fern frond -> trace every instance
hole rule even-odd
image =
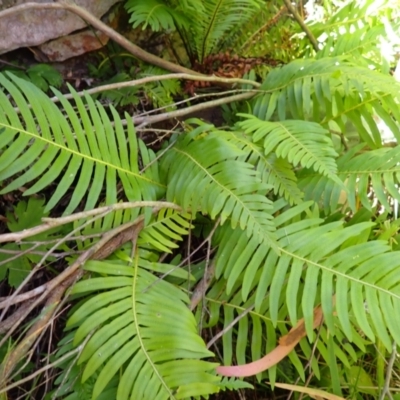
[[[145,29],[149,26],[153,31],[168,30],[175,30],[176,26],[183,28],[188,28],[190,25],[190,21],[187,17],[186,14],[177,9],[172,7],[162,0],[149,0],[145,2],[134,0],[128,0],[125,5],[126,10],[131,16],[129,21],[132,25],[133,29],[143,24],[143,29]]]
[[[260,173],[261,180],[273,187],[274,194],[282,196],[291,204],[297,204],[303,201],[303,194],[299,189],[297,183],[297,179],[292,166],[286,159],[278,157],[273,153],[265,154],[262,146],[256,143],[252,139],[252,135],[244,133],[243,131],[222,131],[211,127],[208,134],[221,137],[233,143],[246,154],[241,159],[255,166],[256,170]]]
[[[231,226],[245,229],[248,236],[254,236],[258,242],[263,242],[269,245],[274,245],[274,227],[270,212],[272,203],[264,196],[271,187],[263,183],[251,164],[237,160],[244,153],[234,145],[217,137],[197,135],[204,128],[200,127],[200,131],[195,129],[192,133],[178,139],[175,145],[162,161],[161,167],[164,172],[167,185],[167,199],[173,199],[186,210],[190,209],[194,212],[199,211],[210,215],[213,219],[220,215],[222,224],[229,218]]]
[[[130,268],[105,262],[89,262],[84,266],[92,271],[103,272],[106,268],[108,276],[90,279],[89,285],[84,281],[76,284],[72,292],[78,294],[102,291],[93,296],[73,313],[68,322],[68,328],[77,327],[74,337],[74,345],[78,345],[91,331],[95,332],[86,345],[79,359],[79,364],[84,364],[82,379],[83,382],[98,373],[92,396],[95,400],[119,370],[121,374],[116,397],[121,400],[133,398],[164,399],[177,399],[210,394],[218,391],[220,378],[210,373],[217,365],[200,359],[212,356],[197,333],[195,321],[187,306],[188,298],[180,289],[164,281],[157,281],[156,277],[138,266]]]
[[[0,180],[7,179],[9,183],[0,193],[6,193],[16,189],[23,185],[32,184],[23,195],[30,195],[36,193],[51,185],[56,185],[53,195],[47,203],[46,210],[52,209],[68,190],[72,188],[72,196],[63,214],[71,213],[86,196],[85,209],[93,208],[100,200],[101,193],[104,183],[106,187],[105,203],[110,204],[117,202],[117,178],[121,180],[126,197],[131,201],[143,199],[155,200],[163,187],[158,181],[153,168],[141,174],[138,167],[138,142],[131,119],[127,115],[127,131],[125,131],[117,111],[111,106],[112,122],[102,104],[92,101],[91,96],[85,96],[85,102],[70,88],[77,111],[73,106],[61,93],[53,89],[64,109],[61,110],[42,92],[33,85],[10,74],[8,78],[0,73],[0,84],[9,94],[19,109],[19,113],[13,107],[5,92],[0,90],[0,126],[6,128],[1,137],[0,146]]]
[[[372,148],[382,147],[382,142],[378,122],[372,117],[377,114],[391,130],[396,139],[400,140],[400,111],[397,103],[399,96],[400,84],[391,77],[369,69],[356,66],[339,58],[323,58],[319,60],[297,60],[281,68],[271,71],[261,87],[263,93],[254,100],[253,114],[264,121],[276,118],[282,121],[286,120],[289,113],[293,119],[306,119],[320,122],[325,128],[332,127],[338,130],[345,136],[348,132],[347,122],[354,127],[362,140]]]
[[[239,25],[244,25],[257,11],[262,3],[257,0],[203,0],[204,9],[193,15],[195,23],[193,25],[194,40],[199,63],[201,63],[205,57],[214,51],[218,43],[224,39],[224,35],[231,30]]]
[[[341,351],[343,337],[365,351],[365,337],[374,342],[379,339],[389,351],[393,338],[399,343],[400,337],[391,316],[400,305],[400,261],[399,252],[393,252],[385,241],[367,241],[374,223],[362,222],[344,227],[341,221],[323,224],[323,219],[306,217],[304,212],[313,202],[285,209],[283,201],[276,205],[275,211],[282,210],[276,218],[280,256],[264,246],[245,236],[242,231],[226,226],[220,228],[215,240],[218,247],[216,258],[216,272],[217,282],[207,295],[210,307],[210,325],[215,324],[222,307],[224,312],[224,327],[232,326],[237,315],[246,319],[235,331],[241,338],[252,332],[258,342],[263,342],[262,337],[278,328],[282,335],[287,334],[286,325],[288,315],[293,327],[300,317],[305,318],[308,340],[313,341],[313,308],[321,303],[327,331],[322,337],[321,354],[328,357],[328,352],[324,346],[334,346],[335,355],[341,360],[346,358]],[[232,347],[234,331],[226,332],[227,337],[224,341],[224,350]],[[245,349],[237,348],[237,362],[242,364],[246,353]],[[293,353],[291,360],[302,375],[302,364]],[[304,353],[310,355],[311,347],[306,341],[302,341],[301,348]],[[232,361],[232,350],[228,350],[224,363],[229,365]],[[274,349],[276,335],[268,347]],[[329,344],[329,338],[333,335],[336,344]],[[260,355],[258,344],[253,350],[255,354]],[[351,346],[345,351],[351,353]],[[376,265],[382,266],[377,270]]]
[[[347,59],[352,59],[360,65],[367,67],[372,63],[371,57],[372,53],[377,62],[381,57],[377,44],[386,32],[383,25],[371,27],[365,26],[352,32],[340,33],[340,34],[336,32],[331,35],[326,42],[323,49],[317,53],[316,58],[319,59],[329,57],[346,56]]]
[[[193,226],[189,222],[192,217],[191,214],[183,214],[170,209],[163,209],[158,214],[155,220],[150,222],[141,232],[138,241],[139,245],[160,251],[172,253],[172,249],[180,247],[174,242],[182,240],[182,235],[187,235]]]
[[[356,154],[362,146],[362,144],[348,152],[337,160],[338,168],[338,175],[347,189],[344,193],[339,185],[321,176],[317,176],[308,170],[300,171],[298,176],[299,178],[299,187],[304,191],[306,199],[313,199],[317,202],[322,199],[326,208],[335,211],[339,204],[347,204],[353,211],[357,210],[359,201],[366,209],[370,210],[373,205],[370,196],[371,188],[373,191],[374,195],[386,209],[391,209],[390,202],[390,196],[400,202],[399,184],[400,168],[400,149],[397,147],[391,149],[385,148],[374,150],[361,154]]]
[[[273,152],[279,157],[287,160],[295,166],[301,165],[303,167],[312,168],[316,171],[333,179],[337,180],[336,174],[337,170],[335,159],[337,155],[333,148],[333,144],[330,138],[326,135],[329,133],[318,124],[304,121],[288,121],[275,122],[263,121],[251,115],[239,114],[246,120],[239,122],[239,126],[248,134],[251,134],[255,143],[263,141],[264,153],[268,155]]]

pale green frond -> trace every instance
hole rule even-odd
[[[277,68],[270,72],[260,89],[263,93],[257,96],[253,102],[253,114],[263,120],[278,119],[282,121],[289,118],[319,121],[325,127],[340,131],[345,137],[348,133],[350,127],[345,124],[350,124],[362,141],[366,143],[372,148],[382,147],[382,141],[378,119],[382,119],[389,128],[396,140],[400,140],[400,110],[398,104],[400,85],[393,77],[387,74],[383,74],[365,67],[361,67],[341,58],[324,58],[317,60],[296,60],[281,68]]]
[[[6,92],[0,92],[0,126],[6,128],[2,135],[2,151],[0,157],[0,180],[7,179],[8,184],[0,193],[6,193],[25,185],[30,185],[23,195],[30,195],[38,192],[51,185],[56,185],[53,195],[48,201],[46,209],[50,211],[71,188],[72,195],[64,214],[71,213],[85,198],[85,209],[93,208],[101,199],[101,192],[104,184],[106,188],[106,204],[117,203],[117,178],[121,180],[125,194],[130,201],[145,199],[155,200],[163,187],[159,182],[153,168],[141,174],[138,169],[138,146],[134,128],[129,117],[127,119],[128,126],[126,132],[117,113],[111,106],[112,121],[102,105],[86,95],[85,102],[70,87],[76,109],[60,92],[54,90],[63,108],[61,110],[41,91],[32,84],[9,74],[8,78],[0,73],[0,84]],[[15,110],[6,96],[7,91],[20,111]],[[17,122],[20,117],[22,122]]]
[[[248,236],[253,236],[257,241],[274,245],[274,227],[270,213],[271,203],[265,196],[270,187],[262,182],[251,164],[237,160],[244,153],[232,144],[217,137],[203,136],[197,136],[196,129],[192,134],[179,138],[172,150],[163,158],[161,166],[166,178],[167,186],[167,199],[175,201],[185,209],[193,212],[200,211],[214,218],[220,215],[222,224],[229,218],[232,227],[240,226],[241,229],[245,229]]]
[[[238,124],[247,134],[251,134],[254,142],[262,142],[264,149],[264,153],[268,155],[273,152],[280,158],[286,159],[296,167],[300,164],[303,168],[312,168],[316,171],[333,179],[337,180],[336,174],[337,170],[335,159],[337,155],[327,131],[318,124],[304,121],[285,121],[275,122],[263,121],[254,116],[242,114],[246,119]]]
[[[337,33],[339,32],[331,32],[329,37],[324,44],[324,48],[316,54],[316,58],[318,59],[326,57],[347,56],[347,58],[356,60],[359,64],[368,67],[371,63],[371,52],[375,52],[379,56],[380,50],[377,45],[385,33],[385,29],[383,25],[378,25],[372,27],[366,26],[351,32]],[[369,57],[366,56],[367,53]]]
[[[119,372],[121,376],[118,386],[116,399],[121,400],[133,398],[149,398],[156,399],[184,398],[179,394],[184,392],[186,397],[210,394],[219,391],[219,378],[211,373],[216,364],[200,360],[213,355],[206,348],[201,338],[198,334],[194,318],[187,306],[189,300],[184,292],[166,281],[158,281],[157,277],[138,266],[128,267],[119,264],[103,261],[91,261],[85,265],[90,271],[109,275],[77,283],[72,290],[72,294],[94,293],[91,297],[72,313],[67,326],[74,330],[74,346],[78,345],[90,334],[92,335],[83,350],[78,362],[83,366],[82,382],[95,378],[92,399],[98,398],[112,378]]]

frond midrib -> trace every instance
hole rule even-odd
[[[142,175],[107,162],[101,159],[97,159],[93,157],[74,150],[36,134],[28,131],[5,124],[2,122],[0,122],[0,126],[4,127],[17,132],[22,133],[44,143],[49,146],[58,148],[62,152],[69,153],[73,156],[76,156],[81,158],[92,162],[96,164],[104,165],[105,167],[110,168],[123,173],[127,175],[134,176],[135,178],[160,187],[165,188],[166,186],[158,182],[152,180],[143,175]]]

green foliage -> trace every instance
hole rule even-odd
[[[131,86],[129,87],[122,87],[118,89],[113,90],[109,90],[105,92],[101,93],[100,97],[106,100],[115,106],[137,105],[140,101],[138,92],[139,88],[135,86]],[[112,78],[103,82],[104,85],[125,82],[131,80],[130,76],[125,73],[119,73]]]
[[[62,176],[46,206],[45,211],[51,210],[60,200],[69,188],[73,188],[73,194],[64,213],[68,214],[75,210],[87,193],[85,209],[93,208],[100,199],[103,183],[106,186],[105,204],[117,203],[116,181],[118,176],[124,186],[125,194],[130,201],[156,198],[163,186],[158,180],[154,168],[148,168],[142,175],[137,167],[141,149],[147,153],[149,163],[155,155],[150,151],[138,145],[131,118],[127,115],[128,138],[125,137],[120,117],[114,108],[109,107],[115,126],[104,108],[99,102],[95,102],[87,95],[83,101],[70,87],[77,110],[57,91],[53,89],[64,108],[65,114],[43,93],[34,90],[33,86],[10,74],[10,80],[1,74],[0,82],[12,95],[26,124],[22,126],[18,114],[4,93],[0,93],[1,102],[0,112],[3,117],[0,126],[6,128],[0,144],[4,150],[0,155],[0,181],[18,174],[18,178],[6,186],[0,193],[7,193],[28,183],[35,182],[23,195],[29,195],[39,192],[52,183],[61,173]],[[37,124],[33,116],[38,116]],[[25,151],[25,146],[29,146],[29,151]]]
[[[61,73],[56,69],[50,65],[46,64],[37,64],[30,67],[24,71],[17,69],[10,69],[9,71],[15,75],[32,83],[45,92],[49,90],[50,86],[58,88],[62,85],[63,81]]]
[[[297,60],[270,73],[236,125],[225,131],[200,122],[191,122],[184,134],[172,136],[170,149],[157,155],[136,136],[129,114],[124,122],[112,106],[108,109],[87,95],[82,99],[71,87],[72,102],[54,89],[61,105],[57,106],[32,84],[9,74],[0,76],[0,130],[0,178],[4,183],[3,194],[26,185],[25,195],[50,192],[42,215],[53,209],[68,190],[71,196],[63,213],[69,214],[77,208],[91,209],[100,204],[116,204],[121,197],[131,201],[167,199],[181,207],[181,211],[163,209],[152,215],[142,210],[113,214],[90,228],[103,232],[143,214],[147,221],[132,249],[128,244],[107,260],[86,262],[84,269],[90,273],[71,289],[77,304],[70,312],[66,335],[54,360],[82,345],[78,358],[62,365],[57,397],[76,398],[154,399],[205,397],[224,389],[235,389],[246,386],[238,381],[223,380],[213,372],[216,365],[196,325],[211,329],[225,327],[219,362],[244,364],[251,358],[257,359],[276,347],[278,339],[304,318],[306,336],[290,355],[290,371],[305,380],[304,359],[310,360],[310,369],[318,380],[330,374],[329,390],[341,395],[341,381],[354,384],[357,373],[362,383],[372,381],[357,363],[371,343],[378,343],[383,351],[391,352],[393,342],[400,344],[398,316],[400,308],[400,253],[393,244],[399,225],[390,214],[392,204],[398,199],[400,150],[384,148],[377,119],[384,120],[397,142],[400,138],[399,85],[391,76],[359,66],[345,58],[323,58],[315,60]],[[176,267],[176,260],[169,262],[160,253],[183,254],[182,241],[195,225],[202,240],[215,223],[216,229],[207,252],[216,271],[202,305],[194,314],[188,310],[189,295],[206,269],[207,262],[196,265],[196,275]],[[206,15],[223,15],[219,29],[208,20],[203,23],[211,32],[196,51],[205,54],[217,44],[216,37],[233,24],[237,15],[224,22],[224,2],[203,4]],[[257,376],[273,383],[282,378],[281,365]],[[317,335],[313,328],[313,310],[320,305],[325,319]],[[19,205],[16,221],[33,206]],[[378,216],[372,200],[387,212]],[[245,2],[239,2],[236,9],[245,12]]]
[[[183,41],[189,57],[192,62],[196,60],[201,63],[207,55],[220,51],[224,44],[225,37],[234,29],[238,30],[252,18],[260,9],[263,3],[258,0],[209,0],[183,1],[153,0],[146,2],[140,2],[136,0],[128,0],[125,7],[131,15],[130,21],[134,27],[142,25],[144,30],[148,25],[153,31],[166,30],[177,30]]]
[[[5,244],[2,248],[3,252],[0,251],[0,281],[7,277],[9,286],[18,287],[27,276],[31,270],[32,266],[41,261],[40,251],[44,254],[52,247],[51,243],[39,244],[47,240],[55,239],[60,236],[60,229],[56,228],[55,229],[38,234],[30,238],[30,243],[11,243]],[[35,227],[41,223],[41,218],[45,217],[49,214],[44,210],[44,200],[31,197],[27,202],[21,200],[14,208],[13,213],[9,212],[6,213],[7,221],[7,226],[10,232],[18,232],[26,229]],[[33,254],[28,250],[34,250]]]

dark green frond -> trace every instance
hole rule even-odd
[[[173,30],[177,27],[189,27],[190,22],[187,16],[178,9],[172,7],[162,0],[148,0],[144,1],[128,0],[125,5],[126,9],[131,16],[129,22],[132,23],[133,29],[141,25],[144,30],[149,26],[153,31],[168,30]]]
[[[204,10],[193,14],[195,22],[193,25],[194,40],[200,64],[205,57],[214,51],[217,44],[224,39],[224,35],[237,26],[245,24],[257,11],[262,3],[257,0],[203,0]]]

